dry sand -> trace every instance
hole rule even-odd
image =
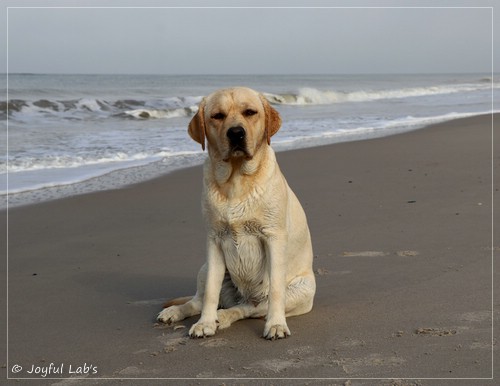
[[[492,340],[492,249],[491,116],[483,116],[441,124],[417,131],[385,138],[279,153],[277,158],[289,183],[305,207],[313,239],[318,288],[312,313],[287,320],[293,336],[273,343],[262,338],[263,320],[244,320],[210,338],[195,341],[185,336],[195,317],[171,327],[155,325],[155,317],[164,299],[195,293],[196,273],[204,258],[205,235],[200,210],[201,167],[194,167],[124,189],[99,192],[10,210],[8,225],[8,362],[2,349],[2,376],[42,379],[42,374],[28,374],[35,365],[35,371],[52,368],[46,380],[29,384],[85,385],[118,384],[145,385],[160,384],[391,385],[492,385],[500,383],[492,378],[492,351],[499,357],[496,339]],[[499,277],[495,272],[495,322],[498,327]],[[497,177],[500,163],[497,133],[494,162]],[[500,177],[493,186],[496,201],[495,216],[498,221],[498,193]],[[64,377],[84,375],[87,381],[59,380],[61,372]],[[141,380],[135,378],[189,378],[182,380]],[[2,309],[6,309],[6,286],[2,286]],[[500,244],[498,230],[493,245],[497,256]],[[6,222],[2,220],[0,232],[5,243]],[[6,277],[6,259],[2,259],[2,277]],[[17,374],[11,370],[17,365],[23,368]],[[9,384],[24,384],[29,382],[10,380]],[[0,327],[6,332],[4,315]]]

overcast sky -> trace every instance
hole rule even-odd
[[[52,5],[73,6],[105,5],[116,6],[118,2],[62,1],[20,1],[2,2],[2,20],[8,21],[8,29],[2,27],[3,53],[8,42],[8,69],[10,73],[143,73],[170,74],[243,74],[318,73],[413,73],[490,72],[492,60],[492,10],[475,8],[417,9],[411,8],[311,9],[183,9],[161,8],[150,9],[10,8],[7,15],[6,6]],[[430,5],[491,5],[491,1],[431,1]],[[176,5],[172,2],[130,1],[119,1],[120,6]],[[234,1],[224,3],[235,6],[255,3]],[[5,73],[7,60],[1,60],[0,71]],[[391,2],[371,1],[372,6],[385,5]],[[339,5],[331,1],[317,4],[328,5]],[[280,1],[279,5],[300,4]],[[391,1],[395,5],[411,3]],[[204,1],[204,5],[214,5],[214,2]]]

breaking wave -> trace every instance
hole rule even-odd
[[[41,99],[33,101],[18,99],[12,99],[8,101],[0,101],[0,118],[5,119],[7,115],[11,118],[23,121],[35,118],[50,118],[76,120],[112,118],[123,119],[167,119],[183,117],[189,117],[195,114],[202,96],[182,96],[163,99],[121,99],[113,101],[95,98],[84,98],[69,100],[59,100]],[[361,90],[355,91],[327,90],[305,87],[289,93],[263,93],[270,103],[278,105],[323,105],[353,102],[365,102],[451,94],[473,92],[500,88],[500,83],[491,84],[491,79],[485,78],[476,83],[447,85],[379,90]]]
[[[0,118],[5,119],[7,117],[23,121],[35,118],[49,118],[79,120],[106,118],[122,118],[145,119],[183,117],[193,115],[197,110],[202,97],[178,97],[161,100],[146,100],[124,99],[113,101],[108,101],[103,99],[85,98],[70,100],[55,100],[41,99],[33,101],[18,99],[12,99],[8,101],[0,101]]]
[[[321,105],[352,102],[368,102],[372,101],[409,98],[460,93],[473,92],[483,90],[490,90],[492,86],[486,82],[478,84],[444,85],[440,86],[407,88],[399,89],[379,90],[375,91],[371,90],[365,90],[349,92],[326,90],[321,90],[313,88],[300,88],[297,93],[278,94],[264,93],[265,97],[273,104],[294,105]],[[493,84],[493,88],[500,88],[500,84]]]

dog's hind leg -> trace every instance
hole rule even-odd
[[[311,275],[298,276],[289,283],[286,290],[286,317],[300,315],[309,312],[312,308],[315,289],[315,279],[312,273]],[[238,304],[228,308],[219,309],[217,312],[217,328],[222,329],[227,328],[236,321],[249,318],[262,318],[268,316],[268,301],[264,301],[259,304],[247,303]],[[290,334],[289,330],[284,328],[278,328],[278,326],[272,325],[265,329],[263,336],[268,339],[275,339],[284,338]]]
[[[312,308],[315,289],[315,280],[313,275],[306,275],[297,277],[288,284],[286,291],[286,317],[300,315],[309,312]],[[218,309],[217,314],[217,328],[222,329],[227,328],[236,321],[249,318],[262,318],[267,316],[269,302],[265,301],[259,304],[247,303],[236,304],[227,308]],[[282,338],[290,334],[288,330],[286,334],[278,331],[276,336],[269,336],[269,332],[264,332],[264,337],[271,339]]]
[[[207,266],[205,263],[199,271],[197,279],[197,291],[194,296],[190,296],[178,298],[168,301],[164,305],[164,309],[158,314],[157,319],[159,321],[168,324],[172,324],[176,322],[192,316],[199,315],[201,312],[203,299],[205,290],[207,270]],[[219,307],[224,308],[230,308],[238,304],[240,299],[237,290],[231,280],[230,275],[226,273],[222,285],[219,302]],[[241,318],[233,320],[235,321],[241,319]]]
[[[217,329],[223,329],[228,328],[230,325],[239,320],[250,318],[256,318],[265,317],[267,310],[267,302],[263,302],[263,303],[256,305],[249,303],[245,303],[236,305],[232,307],[225,309],[219,309],[217,312]]]
[[[178,304],[180,303],[176,301],[181,299],[186,300],[190,297],[184,298],[176,299],[170,302],[167,302],[166,305],[173,304],[165,308],[158,314],[157,319],[159,321],[168,324],[172,324],[176,322],[192,316],[200,314],[201,310],[201,300],[197,294],[188,301],[183,304]]]
[[[204,264],[199,271],[197,278],[197,291],[195,295],[191,297],[187,297],[179,298],[166,302],[164,306],[165,308],[158,314],[157,319],[159,321],[168,324],[172,324],[176,322],[192,316],[199,315],[201,312],[203,296],[205,288],[207,269],[206,264]]]

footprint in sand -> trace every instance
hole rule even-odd
[[[404,364],[406,361],[404,358],[396,356],[388,356],[386,357],[378,353],[374,353],[367,356],[359,358],[344,358],[338,361],[345,373],[348,374],[364,375],[367,373],[371,373],[375,367],[391,368],[398,367]]]
[[[389,255],[390,254],[385,252],[379,251],[358,251],[356,252],[344,252],[343,251],[342,256],[347,257],[380,257]]]
[[[468,322],[479,322],[490,321],[492,316],[491,310],[483,310],[485,311],[468,312],[461,315],[460,316],[460,320]]]
[[[358,251],[354,252],[343,252],[342,255],[344,257],[382,257],[391,255],[391,253],[380,251]],[[413,257],[419,255],[419,251],[409,250],[401,250],[396,252],[396,255],[400,257]]]
[[[419,255],[419,252],[411,250],[404,250],[400,251],[397,251],[396,254],[400,257],[411,257]]]
[[[200,343],[199,345],[205,347],[220,347],[224,346],[228,344],[228,340],[224,338],[212,338],[209,340],[207,340]]]

